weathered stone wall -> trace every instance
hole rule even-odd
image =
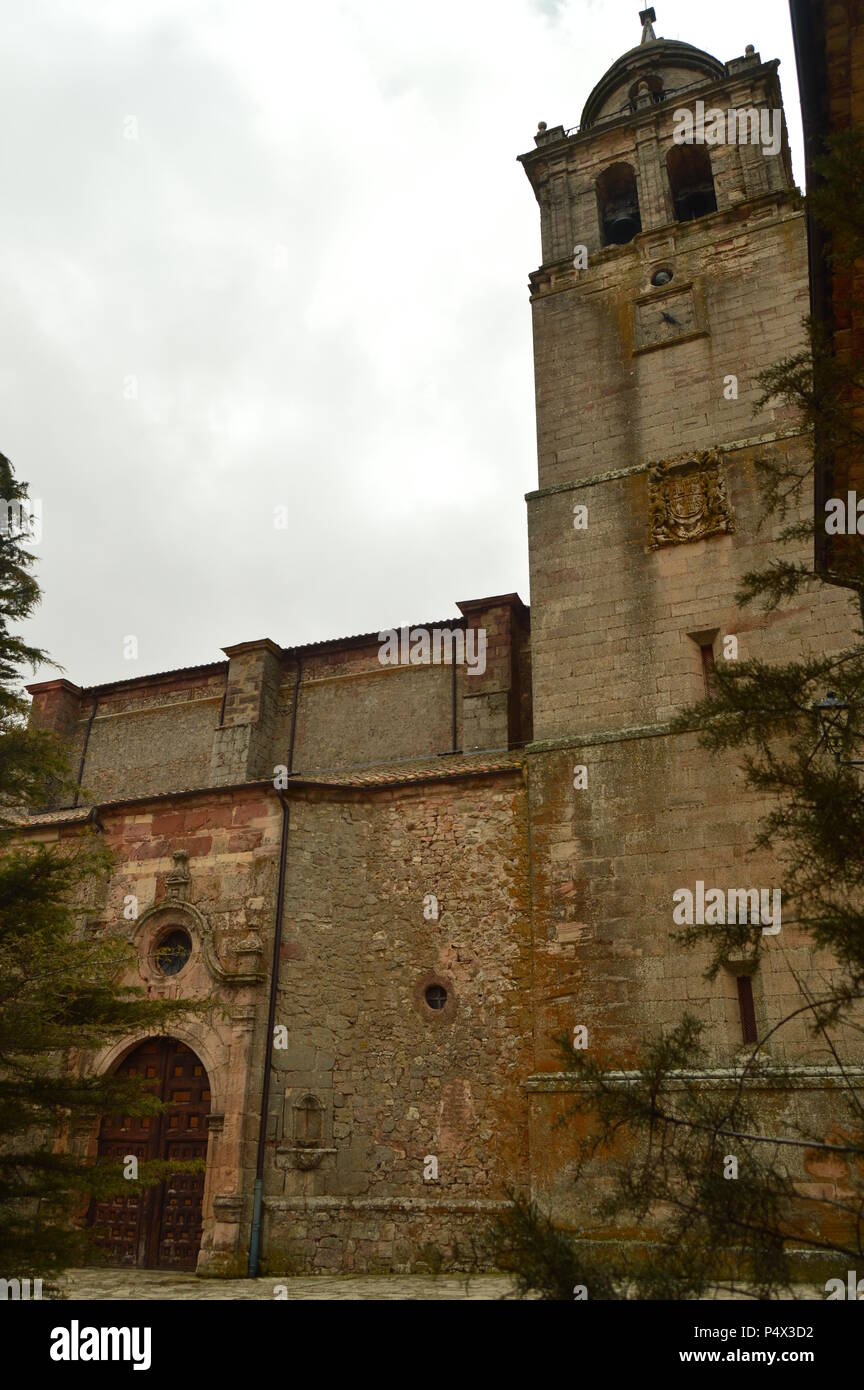
[[[423,1245],[445,1246],[472,1225],[478,1236],[488,1217],[475,1203],[501,1200],[505,1183],[527,1179],[524,1081],[530,1070],[530,937],[523,787],[519,770],[511,774],[390,791],[292,795],[278,1020],[287,1027],[287,1047],[275,1049],[266,1194],[287,1201],[268,1204],[268,1247],[279,1246],[291,1268],[407,1267]],[[309,1169],[297,1143],[297,1104],[311,1093],[323,1106],[323,1156]],[[433,983],[447,990],[446,1007],[433,1011],[423,994]],[[437,1161],[437,1181],[423,1180],[429,1156]],[[438,899],[438,919],[424,917],[432,893]]]
[[[723,268],[707,242],[705,267],[725,291],[706,291],[706,312],[712,338],[674,344],[633,359],[617,325],[612,293],[594,312],[580,303],[563,349],[568,299],[577,310],[578,289],[546,299],[555,322],[545,318],[539,330],[537,367],[542,489],[529,496],[529,546],[533,602],[532,643],[535,737],[549,738],[579,727],[620,727],[643,722],[693,695],[687,660],[699,655],[687,632],[765,623],[755,615],[737,616],[732,598],[746,570],[760,566],[773,531],[758,530],[760,507],[754,475],[754,460],[770,453],[801,457],[808,444],[782,435],[791,425],[787,418],[751,418],[756,372],[797,346],[796,320],[806,312],[803,225],[798,217],[759,234],[773,244],[774,267],[762,264],[745,292],[740,263]],[[649,463],[716,446],[727,446],[721,456],[735,531],[690,544],[651,550]],[[848,621],[848,603],[822,598],[818,623],[797,614],[779,618],[775,632],[808,626],[833,638]],[[764,332],[745,325],[745,299],[762,295],[785,306]],[[739,401],[723,399],[725,374],[738,377]],[[771,640],[750,637],[741,647],[755,656],[754,642],[768,655]],[[585,529],[574,528],[575,507],[588,507]],[[546,425],[555,432],[544,446]],[[765,443],[747,446],[762,433]]]
[[[428,758],[463,750],[507,748],[523,741],[532,724],[528,611],[515,594],[460,604],[466,616],[426,627],[430,634],[440,628],[461,638],[468,629],[482,629],[466,661],[444,646],[444,659],[410,664],[381,664],[378,634],[286,650],[266,638],[225,648],[228,662],[82,690],[64,679],[32,685],[31,727],[54,730],[66,740],[74,773],[81,767],[82,802],[109,802],[143,795],[271,779],[291,761],[292,772],[318,772]]]
[[[533,294],[539,485],[541,490],[678,454],[684,450],[754,438],[795,422],[779,402],[755,412],[760,372],[803,344],[802,321],[808,310],[805,219],[784,194],[685,224],[674,223],[623,247],[610,246],[590,257],[587,269],[575,270],[570,262],[534,273]],[[671,268],[674,277],[668,285],[652,287],[650,278],[658,268]],[[723,396],[728,374],[737,377],[737,399]]]
[[[590,1052],[603,1052],[619,1065],[630,1065],[647,1039],[674,1027],[688,1011],[700,1018],[712,1065],[731,1066],[744,1054],[735,975],[748,972],[732,960],[713,983],[705,980],[708,947],[685,948],[675,943],[674,892],[702,881],[707,888],[777,887],[783,872],[768,856],[752,851],[758,819],[768,808],[745,791],[737,757],[718,759],[699,746],[694,735],[592,736],[558,751],[528,754],[535,945],[535,1041],[537,1070],[559,1070],[564,1059],[557,1040],[572,1038],[575,1024],[588,1027]],[[759,1035],[803,1002],[789,969],[830,989],[832,966],[798,932],[788,903],[779,934],[763,936],[763,956],[752,980]],[[813,1039],[803,1014],[766,1044],[766,1055],[779,1061],[831,1063],[826,1045]],[[862,1054],[856,1033],[838,1035],[852,1057]],[[587,767],[587,785],[577,791],[572,783],[575,766]]]
[[[734,599],[746,571],[762,569],[782,524],[777,518],[763,525],[756,463],[772,455],[805,460],[809,441],[794,437],[762,445],[731,448],[721,459],[735,531],[691,542],[650,548],[651,486],[647,467],[529,499],[529,527],[535,607],[532,629],[535,737],[540,740],[576,733],[630,728],[664,721],[704,694],[700,646],[713,641],[715,660],[723,661],[724,639],[736,636],[738,659],[783,660],[789,652],[836,650],[852,640],[855,610],[847,593],[826,591],[767,614],[759,608],[740,610]],[[573,529],[573,506],[588,506],[587,529]],[[807,558],[807,546],[785,549],[789,558]],[[813,516],[807,505],[798,514]]]
[[[377,658],[377,646],[361,669],[343,674],[318,674],[318,664],[304,671],[298,703],[293,767],[309,771],[395,761],[402,758],[432,756],[452,749],[452,667],[382,667]],[[281,687],[279,714],[271,750],[274,764],[287,764],[293,705],[293,682],[289,679]]]
[[[217,666],[116,684],[91,691],[83,690],[62,679],[29,686],[33,698],[29,726],[53,730],[66,740],[71,771],[77,775],[83,759],[81,800],[89,803],[208,785],[213,731],[218,721],[225,680],[225,666]]]
[[[574,1117],[573,1105],[578,1093],[572,1078],[550,1075],[535,1078],[530,1085],[530,1124],[532,1167],[536,1193],[545,1204],[552,1205],[561,1224],[590,1238],[621,1239],[622,1231],[599,1219],[598,1200],[614,1190],[614,1163],[635,1161],[645,1154],[632,1150],[589,1162],[576,1179],[577,1142],[591,1130],[583,1117]],[[860,1178],[846,1154],[786,1147],[783,1165],[802,1199],[795,1215],[797,1236],[793,1249],[814,1251],[816,1233],[842,1244],[855,1242],[854,1211],[860,1199]],[[766,1132],[792,1138],[805,1134],[823,1135],[840,1144],[848,1141],[848,1095],[832,1067],[803,1067],[783,1094],[766,1082],[761,1095],[762,1121]],[[717,1071],[709,1071],[680,1082],[681,1087],[694,1085],[728,1094],[735,1081]],[[847,1074],[860,1099],[864,1089],[864,1068],[852,1066]],[[657,1228],[649,1225],[625,1233],[630,1239],[650,1240]],[[736,1152],[736,1140],[726,1139],[730,1152]],[[624,1088],[628,1082],[623,1072],[616,1081]],[[745,1147],[740,1143],[737,1153],[741,1162]]]
[[[420,1273],[442,1269],[468,1272],[489,1268],[489,1230],[494,1220],[506,1209],[507,1201],[481,1198],[459,1200],[416,1198],[273,1198],[265,1199],[265,1255],[262,1262],[267,1273],[275,1276],[295,1273]]]
[[[851,127],[864,128],[864,7],[859,0],[829,0],[825,7],[825,32],[826,84],[829,104],[828,119],[832,132],[844,131]],[[850,380],[859,380],[864,354],[864,321],[860,310],[864,293],[864,263],[859,259],[852,267],[836,263],[832,268],[831,300],[833,349]],[[830,496],[844,498],[852,490],[859,501],[864,495],[864,451],[859,444],[837,450],[832,461]],[[833,538],[830,542],[830,564],[839,572],[851,572],[860,560],[862,527],[859,520],[858,535]],[[854,420],[859,433],[864,423],[864,411],[859,398]]]
[[[222,692],[211,683],[181,692],[155,692],[155,697],[147,701],[110,701],[100,706],[90,728],[82,781],[86,800],[96,802],[207,785],[211,748]],[[89,717],[78,724],[78,748],[82,751]]]

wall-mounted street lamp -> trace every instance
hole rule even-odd
[[[864,767],[864,760],[851,760],[841,757],[851,713],[850,705],[829,691],[825,697],[813,705],[813,710],[817,713],[820,735],[820,744],[825,743],[838,765],[858,767]]]

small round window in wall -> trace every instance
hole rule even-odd
[[[192,945],[190,935],[184,929],[173,929],[160,939],[155,948],[154,959],[157,970],[164,976],[175,976],[181,972],[189,960]]]
[[[424,997],[428,1007],[436,1011],[443,1010],[447,1002],[447,991],[443,986],[436,984],[431,984],[425,990]]]
[[[660,268],[652,275],[651,284],[656,287],[663,286],[671,282],[673,278],[673,272],[667,268]]]

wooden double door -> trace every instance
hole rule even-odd
[[[173,1037],[150,1038],[125,1057],[117,1073],[145,1079],[166,1105],[160,1116],[105,1116],[100,1124],[99,1157],[111,1157],[120,1165],[132,1154],[140,1160],[186,1160],[207,1157],[207,1122],[211,1099],[209,1081],[204,1066],[192,1050]],[[97,1244],[108,1254],[111,1264],[170,1269],[195,1269],[201,1239],[204,1172],[171,1174],[166,1180],[138,1195],[118,1193],[91,1206],[90,1218]]]

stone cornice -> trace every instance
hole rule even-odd
[[[584,293],[605,292],[606,287],[601,278],[594,283],[595,276],[609,265],[626,258],[650,258],[651,249],[660,239],[681,239],[681,245],[676,247],[676,253],[693,249],[693,239],[703,238],[707,227],[711,237],[720,227],[729,226],[734,236],[746,236],[754,225],[760,229],[797,218],[804,219],[805,211],[800,203],[798,189],[790,188],[752,196],[741,202],[687,222],[672,222],[645,228],[626,244],[605,246],[592,252],[589,266],[577,272],[569,255],[561,259],[544,263],[529,274],[530,302],[541,302],[554,295],[579,290]],[[765,216],[773,207],[775,216]],[[740,220],[746,210],[747,221]]]
[[[585,479],[551,485],[525,494],[525,502],[531,502],[557,494],[566,493],[629,477],[642,473],[646,473],[660,461],[650,460],[645,462],[593,475]],[[809,431],[796,428],[771,432],[765,434],[718,444],[717,447],[721,455],[778,442],[788,439],[809,436]],[[700,450],[694,449],[694,455]]]
[[[794,1065],[770,1064],[751,1074],[748,1082],[749,1088],[766,1089],[817,1089],[843,1087],[849,1080],[864,1088],[864,1066],[851,1065],[842,1069],[834,1065]],[[719,1067],[669,1072],[670,1089],[684,1089],[694,1082],[711,1089],[725,1089],[737,1084],[742,1079],[743,1067]],[[527,1093],[577,1092],[588,1088],[575,1073],[550,1072],[530,1075],[523,1084]],[[632,1070],[606,1072],[606,1080],[614,1086],[624,1088],[638,1084],[642,1072]]]
[[[422,1212],[455,1214],[484,1212],[495,1213],[510,1209],[511,1203],[503,1200],[467,1198],[461,1199],[410,1198],[399,1197],[363,1198],[345,1198],[336,1196],[276,1197],[265,1196],[263,1200],[266,1208],[271,1211],[299,1212],[304,1211],[413,1213]]]

